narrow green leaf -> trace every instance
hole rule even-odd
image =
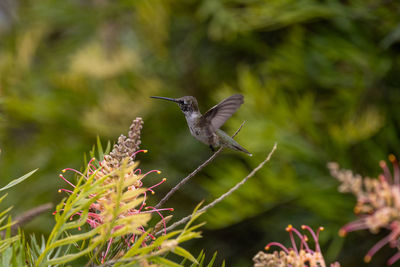
[[[181,236],[178,238],[178,242],[180,243],[196,238],[200,238],[202,237],[200,232],[190,232],[192,233],[188,233],[183,236]]]
[[[2,202],[7,195],[7,193],[1,197],[0,198],[0,204]]]
[[[99,160],[102,160],[104,156],[104,152],[102,146],[101,141],[99,136],[97,136],[97,146],[99,158]]]
[[[208,267],[212,267],[215,261],[217,255],[217,251],[216,251],[213,256],[208,265],[206,266]]]
[[[0,227],[0,231],[4,231],[3,230],[11,227],[12,225],[16,223],[17,222],[10,222],[12,223],[8,223]]]
[[[8,216],[8,220],[7,225],[8,223],[9,227],[7,227],[5,235],[6,238],[10,238],[11,236],[11,227],[14,223],[13,224],[11,216]]]
[[[200,252],[198,258],[197,256],[197,261],[200,261],[204,253],[204,252],[203,248]]]
[[[106,148],[104,152],[106,155],[110,153],[111,149],[111,142],[109,141],[108,140]]]
[[[183,235],[193,222],[195,220],[202,214],[203,214],[203,212],[199,212],[199,214],[197,211],[203,203],[203,201],[199,203],[195,208],[192,214],[192,216],[188,223],[185,226],[181,234],[182,235]]]
[[[71,244],[74,242],[77,242],[92,237],[98,233],[101,230],[100,227],[97,227],[85,233],[81,234],[72,235],[62,239],[60,239],[54,242],[49,246],[48,245],[49,250],[50,248],[52,249],[57,247],[66,245]]]
[[[180,263],[181,266],[185,266],[185,264],[187,260],[188,259],[184,258],[183,259]]]
[[[73,254],[67,254],[60,257],[51,259],[46,262],[47,265],[60,264],[70,262],[94,250],[100,243],[101,242],[99,242],[91,245],[87,248],[77,253]]]
[[[89,152],[90,159],[91,158],[95,158],[95,146],[94,144],[92,148]]]
[[[19,240],[20,236],[21,235],[17,235],[12,237],[11,237],[0,241],[0,253],[1,253],[6,249],[14,242],[18,240]]]
[[[200,223],[191,227],[187,229],[186,230],[185,234],[189,232],[192,232],[197,229],[201,227],[207,223],[205,222],[201,222],[203,223]]]
[[[163,266],[179,267],[183,267],[181,265],[165,258],[159,257],[154,257],[156,258],[151,258],[152,261],[158,263],[159,263]]]
[[[8,213],[12,208],[13,207],[10,207],[0,213],[0,223],[7,217],[3,216]]]
[[[160,246],[165,240],[170,239],[174,236],[180,233],[182,231],[180,230],[176,231],[174,231],[158,237],[157,238],[154,242],[153,244],[156,246]]]
[[[198,267],[203,267],[205,259],[205,255],[206,256],[204,253],[201,259],[201,261],[199,261]]]
[[[2,262],[2,266],[10,266],[10,264],[12,256],[12,251],[13,253],[12,247],[8,246],[10,247],[7,247],[1,254]]]
[[[188,259],[189,260],[194,263],[198,264],[198,262],[191,253],[184,249],[184,248],[178,246],[172,251],[173,253]]]
[[[205,255],[204,251],[202,249],[199,255],[196,260],[200,263],[204,261]],[[195,263],[191,263],[193,264],[189,266],[192,267],[198,267],[202,265],[200,265]]]
[[[36,169],[24,175],[23,176],[16,179],[15,179],[5,186],[1,188],[0,187],[0,191],[2,191],[12,187],[20,183],[29,177],[39,169]]]
[[[148,235],[148,232],[144,232],[138,240],[136,240],[135,244],[128,250],[122,258],[124,259],[127,258],[131,257],[135,255],[137,250]]]

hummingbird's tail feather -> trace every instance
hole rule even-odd
[[[249,155],[250,156],[251,156],[253,155],[244,148],[239,145],[232,144],[234,145],[230,146],[229,147],[235,150],[237,150],[245,153]]]
[[[237,142],[222,130],[218,129],[216,132],[216,133],[220,138],[221,145],[225,147],[231,148],[231,149],[243,152],[249,155],[250,156],[252,156],[253,155],[244,148]]]

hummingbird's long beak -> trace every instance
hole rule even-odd
[[[175,99],[171,98],[163,97],[155,96],[151,96],[151,98],[160,99],[171,101],[178,103],[179,103],[179,101]]]

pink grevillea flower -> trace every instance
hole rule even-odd
[[[143,179],[153,173],[161,174],[160,170],[151,170],[143,174],[141,169],[137,169],[137,163],[134,161],[137,154],[142,152],[146,154],[147,150],[138,150],[140,142],[140,131],[143,121],[139,118],[133,121],[129,133],[129,137],[120,136],[117,143],[109,154],[104,156],[104,159],[97,161],[93,158],[88,162],[87,170],[84,174],[72,168],[63,169],[63,173],[70,171],[86,179],[93,176],[95,181],[101,179],[103,189],[100,194],[95,193],[88,197],[97,199],[90,204],[89,211],[86,221],[90,227],[95,228],[113,221],[121,222],[111,229],[111,234],[123,229],[125,242],[129,248],[134,243],[141,234],[147,232],[144,227],[146,222],[150,219],[150,214],[155,214],[161,218],[161,229],[163,228],[166,235],[166,220],[163,215],[163,211],[174,211],[170,208],[157,209],[146,204],[148,192],[154,194],[157,187],[166,181],[164,177],[161,181],[148,187],[144,187]],[[110,250],[113,240],[111,237],[108,242],[102,258],[103,263]],[[143,241],[141,245],[146,246],[156,238],[150,233],[148,238]],[[118,184],[123,186],[118,203],[116,203]],[[60,176],[70,187],[75,188],[74,184],[60,174]],[[72,190],[63,188],[58,191],[61,192],[72,193]],[[83,212],[77,212],[71,219],[82,216]],[[116,216],[114,210],[121,210]],[[125,231],[127,229],[132,231]]]
[[[253,259],[254,263],[254,267],[326,267],[324,259],[319,246],[319,234],[323,229],[323,227],[319,227],[315,233],[309,226],[303,225],[301,228],[307,232],[312,238],[315,248],[313,249],[309,246],[308,241],[309,240],[308,236],[302,233],[291,225],[289,225],[286,229],[289,234],[291,243],[291,247],[287,247],[278,242],[271,242],[264,248],[268,251],[272,247],[277,247],[280,251],[275,251],[272,253],[265,253],[260,251]],[[329,265],[332,267],[340,267],[340,263],[336,263]]]
[[[339,169],[338,163],[329,163],[328,168],[330,169],[331,175],[337,179],[342,183],[339,188],[339,192],[352,192],[357,198],[357,203],[353,211],[359,215],[359,219],[347,224],[340,229],[339,235],[344,236],[349,232],[360,230],[369,229],[372,233],[376,233],[383,228],[387,229],[391,232],[385,237],[374,245],[367,253],[364,258],[365,262],[369,262],[374,254],[384,246],[388,244],[391,247],[397,247],[400,236],[400,172],[398,162],[394,155],[390,155],[389,160],[393,166],[393,175],[385,162],[381,160],[380,165],[383,171],[378,177],[378,179],[370,178],[366,177],[364,178],[357,174],[355,175],[352,171]],[[391,265],[400,259],[400,252],[398,251],[387,261],[387,265]]]

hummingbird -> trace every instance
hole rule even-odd
[[[167,100],[177,103],[184,114],[191,134],[193,136],[198,140],[204,143],[210,147],[213,152],[215,147],[221,146],[230,148],[234,150],[240,151],[252,156],[252,154],[250,153],[225,132],[219,129],[244,102],[242,94],[235,94],[225,99],[210,109],[204,114],[202,115],[199,110],[197,99],[192,96],[184,96],[180,98],[171,98],[156,96],[151,96],[151,98]]]

